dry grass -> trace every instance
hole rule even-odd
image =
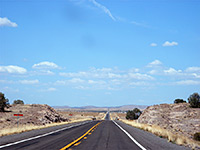
[[[41,129],[50,127],[62,125],[67,124],[78,122],[87,121],[87,120],[91,120],[90,118],[87,118],[83,119],[78,119],[67,122],[55,123],[48,124],[44,125],[20,125],[17,127],[18,126],[10,128],[5,128],[2,130],[0,130],[0,136],[2,136],[14,134],[25,132],[33,130]]]
[[[71,120],[83,119],[88,118],[93,119],[91,118],[96,118],[98,120],[103,120],[105,115],[105,113],[93,112],[85,112],[71,111],[59,111],[59,115],[60,114],[65,117],[69,118]],[[68,115],[70,114],[73,116]]]
[[[69,117],[69,116],[72,112],[58,112],[64,116],[68,116],[68,118],[71,120],[67,122],[54,123],[43,125],[36,125],[32,124],[26,125],[19,124],[18,128],[17,126],[12,127],[4,128],[0,130],[0,137],[2,136],[14,134],[25,132],[33,130],[41,129],[50,127],[57,126],[61,125],[68,124],[72,123],[85,121],[92,120],[93,117],[95,117],[99,120],[103,120],[105,117],[105,113],[82,112],[73,112],[73,115],[74,116]]]
[[[115,120],[116,116],[117,117],[116,113],[114,113],[110,112],[109,116],[110,114],[110,120]]]
[[[121,119],[119,120],[125,123],[134,127],[139,128],[141,129],[152,133],[163,138],[167,138],[169,142],[171,142],[175,143],[179,145],[183,145],[193,147],[191,148],[195,149],[195,147],[199,147],[200,146],[200,142],[195,141],[188,138],[182,135],[174,134],[167,130],[155,125],[142,124],[137,122],[138,121],[132,121]]]

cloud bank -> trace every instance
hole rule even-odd
[[[27,73],[27,70],[24,68],[18,66],[10,65],[8,66],[0,66],[0,72],[8,73],[15,74],[23,74]]]
[[[129,89],[138,87],[143,88],[150,88],[163,85],[173,86],[177,85],[178,86],[187,85],[185,86],[194,85],[200,85],[200,67],[196,66],[192,66],[185,69],[178,69],[171,67],[166,66],[159,60],[157,59],[140,68],[131,68],[127,70],[121,70],[115,67],[113,68],[96,68],[92,67],[87,70],[71,72],[69,71],[53,73],[47,69],[57,69],[61,67],[52,62],[45,61],[33,65],[32,68],[37,70],[27,72],[25,68],[17,66],[12,65],[8,66],[0,66],[0,71],[1,75],[9,76],[9,74],[14,74],[10,76],[14,78],[20,77],[20,79],[14,80],[7,80],[7,78],[1,78],[0,83],[5,85],[18,84],[28,85],[47,86],[45,91],[57,91],[57,88],[49,89],[49,86],[67,86],[68,88],[84,90],[114,90]],[[55,75],[54,79],[47,77],[46,83],[40,83],[38,79],[29,79],[33,76],[38,76],[37,78],[42,75]],[[23,76],[23,81],[21,78]],[[18,74],[16,77],[15,74]]]

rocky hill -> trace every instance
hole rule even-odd
[[[161,127],[170,131],[175,134],[180,134],[189,138],[192,139],[194,134],[197,132],[200,132],[200,108],[190,108],[188,103],[182,103],[180,104],[163,104],[151,106],[147,107],[139,118],[138,121],[140,123],[153,125],[157,125]]]
[[[39,105],[34,104],[30,105],[13,105],[6,111],[8,112],[0,112],[0,128],[2,129],[5,127],[12,127],[17,125],[18,117],[14,116],[14,114],[23,114],[23,116],[20,116],[19,119],[19,125],[39,125],[43,125],[51,123],[56,122],[68,121],[68,119],[64,117],[63,117],[58,113],[51,107],[47,105]]]

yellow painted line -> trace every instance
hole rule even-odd
[[[92,130],[100,124],[102,123],[100,122],[98,123],[91,128],[84,134],[80,137],[67,145],[59,150],[65,150],[73,145],[79,141],[83,138],[90,133],[91,129]]]
[[[74,144],[74,146],[78,146],[81,142],[77,142],[79,143]]]
[[[87,137],[84,137],[84,139],[87,139]]]

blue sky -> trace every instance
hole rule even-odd
[[[57,0],[20,0],[16,1],[10,0],[0,0],[0,91],[4,93],[11,103],[16,99],[21,99],[28,103],[34,103],[56,105],[82,106],[86,105],[107,106],[113,106],[129,104],[133,104],[150,105],[164,103],[173,103],[175,98],[180,98],[187,99],[189,95],[195,92],[200,92],[200,61],[199,57],[200,43],[200,1],[196,0]]]

